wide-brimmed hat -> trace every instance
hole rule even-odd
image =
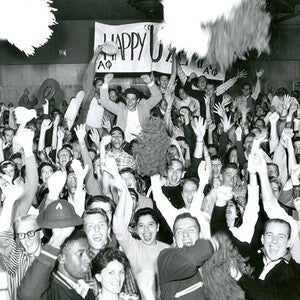
[[[74,226],[78,226],[83,224],[83,219],[76,214],[73,205],[65,200],[62,199],[51,202],[38,216],[37,219],[37,223],[40,228],[46,228],[50,229],[55,228],[62,228]]]

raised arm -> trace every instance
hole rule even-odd
[[[247,72],[244,70],[242,70],[237,72],[236,76],[233,77],[217,87],[215,91],[216,96],[218,96],[224,93],[229,89],[236,83],[238,79],[242,78],[246,78],[247,76]]]
[[[149,111],[154,107],[161,101],[162,97],[162,93],[154,82],[150,77],[149,75],[143,75],[140,77],[145,84],[147,84],[147,86],[150,92],[151,96],[147,100],[143,99],[142,101],[144,101],[145,108],[149,110]]]
[[[25,193],[15,209],[15,214],[14,219],[15,221],[18,217],[27,215],[28,212],[35,198],[38,186],[38,173],[36,159],[33,152],[33,143],[34,133],[32,130],[25,128],[19,128],[16,137],[17,143],[22,147],[25,160]]]
[[[38,151],[43,151],[45,148],[45,138],[47,130],[51,128],[52,124],[50,119],[44,119],[42,122],[40,131],[40,135],[38,145]]]
[[[93,165],[92,160],[87,149],[85,140],[86,132],[86,124],[82,124],[75,127],[75,131],[80,147],[82,157],[84,164],[84,165],[88,166],[88,169],[87,174],[85,180],[87,190],[89,195],[98,195],[101,193],[99,185],[93,174]]]
[[[264,69],[260,69],[259,71],[256,71],[256,75],[257,79],[255,87],[253,92],[251,96],[252,98],[256,100],[257,99],[259,95],[261,90],[261,86],[260,79],[264,73]]]
[[[158,174],[156,175],[151,176],[151,185],[153,194],[153,198],[156,203],[157,207],[167,222],[170,228],[173,228],[173,225],[175,220],[178,215],[184,211],[188,211],[185,209],[178,209],[173,206],[166,196],[162,192],[160,176]]]
[[[69,227],[65,228],[58,228],[52,229],[53,234],[48,244],[42,249],[40,256],[36,258],[31,266],[27,271],[18,289],[18,298],[25,300],[44,300],[51,299],[54,297],[47,292],[50,288],[52,279],[51,274],[55,267],[60,250],[60,248],[63,244],[65,240],[73,231],[75,227]]]

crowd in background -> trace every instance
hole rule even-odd
[[[29,98],[27,89],[17,105],[1,103],[0,173],[0,243],[1,299],[99,299],[141,299],[146,300],[165,299],[300,299],[300,103],[300,93],[280,87],[272,93],[265,94],[261,89],[260,81],[262,76],[268,76],[268,70],[257,70],[255,83],[248,82],[246,70],[237,71],[236,76],[220,84],[193,73],[185,74],[180,65],[178,55],[173,53],[172,74],[145,74],[140,77],[148,90],[147,94],[131,86],[125,90],[112,88],[114,74],[95,74],[95,61],[101,50],[101,46],[96,52],[85,74],[84,84],[85,99],[73,126],[64,117],[69,105],[66,101],[59,105],[52,99],[53,91],[45,90],[42,108],[36,109],[39,103]],[[163,165],[164,173],[147,176],[140,173],[139,158],[143,130],[149,120],[159,120],[168,136],[169,144]],[[236,95],[229,92],[234,85],[238,86]]]

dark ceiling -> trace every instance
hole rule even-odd
[[[61,20],[152,20],[161,21],[163,18],[163,7],[159,0],[53,0],[53,7],[57,8],[57,12],[55,14],[58,21]],[[266,0],[267,4],[267,10],[271,12],[274,22],[277,23],[295,16],[299,14],[299,13],[295,11],[295,6],[299,4],[300,6],[300,0]]]

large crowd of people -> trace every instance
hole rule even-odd
[[[173,53],[172,74],[147,74],[140,76],[144,86],[143,91],[131,86],[125,90],[114,85],[114,74],[95,74],[95,63],[102,50],[97,48],[84,76],[84,99],[73,125],[64,118],[68,105],[67,101],[54,104],[52,86],[45,88],[43,105],[29,98],[27,90],[16,105],[1,102],[0,173],[0,268],[1,279],[0,298],[16,300],[61,299],[133,300],[210,299],[300,300],[300,96],[298,91],[289,91],[281,87],[271,93],[264,94],[260,84],[261,76],[267,76],[267,70],[257,70],[254,85],[247,81],[246,70],[238,71],[236,76],[219,85],[203,76],[185,74],[180,65],[179,56]],[[164,171],[146,175],[141,170],[139,158],[143,150],[141,143],[146,125],[153,120],[160,121],[170,144],[161,163]],[[229,93],[235,84],[237,93]]]

